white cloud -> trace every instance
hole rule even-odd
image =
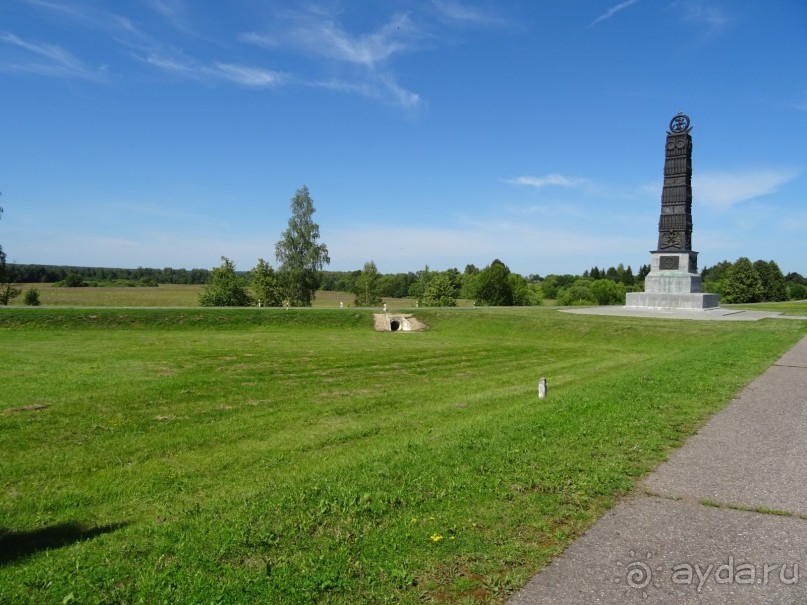
[[[145,62],[153,66],[167,71],[191,75],[195,71],[187,62],[177,60],[162,56],[153,52],[152,54],[145,58]]]
[[[183,57],[177,58],[168,57],[153,53],[144,59],[146,63],[163,70],[188,79],[210,83],[225,81],[233,82],[247,87],[258,88],[275,87],[288,81],[286,74],[258,67],[216,62],[211,66],[199,64]]]
[[[307,83],[308,86],[319,87],[339,92],[350,93],[373,98],[379,98],[381,95],[378,89],[367,82],[350,82],[342,80],[327,80]]]
[[[65,2],[52,2],[45,0],[22,0],[27,4],[49,12],[54,15],[65,17],[90,29],[100,31],[113,36],[117,36],[122,34],[139,39],[144,39],[148,38],[129,18],[100,9],[96,9],[89,6],[72,4]]]
[[[285,26],[269,33],[247,32],[238,36],[241,42],[269,49],[289,48],[343,65],[342,75],[325,80],[309,78],[308,85],[357,94],[386,101],[407,109],[418,107],[421,103],[421,96],[401,86],[387,64],[397,55],[420,50],[420,42],[424,37],[423,33],[407,14],[395,14],[376,30],[370,33],[356,34],[349,33],[339,23],[320,14],[305,13],[287,16]]]
[[[369,79],[365,81],[350,81],[335,79],[322,81],[302,82],[297,83],[307,86],[317,87],[344,93],[355,94],[385,102],[408,109],[418,108],[422,103],[420,96],[398,86],[390,74]]]
[[[266,34],[262,34],[255,32],[245,32],[238,35],[238,40],[241,42],[265,48],[273,48],[281,45],[281,43],[277,36]]]
[[[797,170],[781,169],[777,170],[758,170],[731,172],[710,172],[699,174],[693,177],[693,195],[697,202],[722,210],[727,209],[739,203],[774,193],[782,186],[793,180],[798,174]]]
[[[433,0],[433,5],[445,16],[453,20],[460,21],[471,22],[484,21],[486,16],[477,9],[464,5],[456,0]]]
[[[545,176],[538,177],[534,176],[521,176],[514,179],[507,179],[505,182],[518,185],[524,185],[539,188],[547,186],[576,187],[585,183],[585,180],[580,178],[569,178],[556,173],[552,173]]]
[[[292,21],[297,23],[273,34],[251,32],[240,34],[239,39],[243,42],[268,48],[288,45],[312,54],[339,61],[363,66],[371,69],[398,54],[417,50],[416,41],[423,36],[407,14],[395,14],[375,32],[357,35],[353,35],[345,31],[337,22],[310,15],[296,15]]]
[[[173,26],[182,31],[189,31],[185,22],[185,4],[177,0],[147,0],[147,5],[153,10],[167,20]]]
[[[23,51],[22,56],[19,60],[5,60],[0,63],[0,69],[7,71],[21,72],[56,77],[76,78],[90,80],[100,80],[104,78],[104,67],[94,70],[90,68],[68,51],[61,47],[46,43],[29,42],[9,32],[0,32],[0,42],[7,44]]]
[[[380,77],[380,81],[392,95],[399,105],[405,108],[413,108],[418,106],[421,100],[419,95],[409,91],[399,86],[395,81],[391,75],[388,74]]]
[[[624,1],[614,6],[591,22],[588,27],[592,27],[603,21],[607,20],[619,12],[638,2],[638,0],[624,0]]]
[[[444,19],[460,25],[470,25],[486,27],[498,27],[508,24],[504,19],[475,7],[463,3],[458,0],[432,0],[433,5]]]
[[[281,73],[260,68],[240,65],[220,63],[216,63],[215,67],[223,79],[227,79],[245,86],[254,87],[270,87],[279,85],[287,78]]]
[[[732,19],[718,6],[712,2],[701,0],[679,0],[672,3],[671,8],[679,13],[684,20],[714,28],[720,28],[730,23]]]
[[[319,30],[320,38],[316,40],[316,48],[326,54],[338,59],[367,66],[372,67],[396,54],[412,49],[407,40],[415,31],[407,15],[396,15],[376,32],[356,37],[352,37],[335,24],[331,23],[324,24]]]

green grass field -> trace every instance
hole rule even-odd
[[[0,399],[0,600],[5,603],[444,603],[501,602],[596,520],[612,504],[807,331],[805,321],[699,322],[568,315],[546,308],[419,310],[416,315],[431,328],[421,333],[376,333],[372,328],[372,312],[360,310],[0,308],[0,351],[4,379]],[[536,380],[543,375],[549,380],[549,397],[538,401]]]

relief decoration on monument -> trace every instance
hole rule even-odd
[[[679,270],[679,256],[660,256],[659,267],[662,270]]]

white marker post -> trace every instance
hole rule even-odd
[[[547,395],[547,378],[541,377],[538,382],[538,395],[539,399],[544,399]]]

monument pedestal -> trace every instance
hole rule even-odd
[[[675,294],[657,293],[642,292],[644,293],[627,293],[626,298],[626,307],[640,307],[658,309],[706,310],[719,308],[719,295],[707,293]]]
[[[701,293],[701,278],[697,271],[697,252],[690,251],[672,252],[651,251],[651,270],[645,279],[645,291],[641,293],[627,293],[626,298],[626,307],[641,307],[698,310],[710,309],[719,307],[719,294]]]

